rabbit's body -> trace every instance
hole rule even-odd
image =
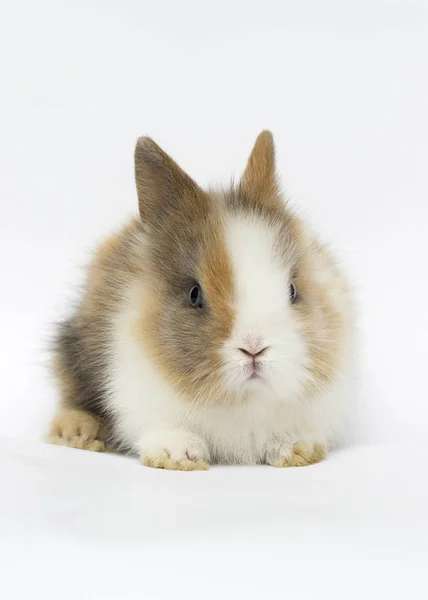
[[[75,316],[61,327],[55,350],[55,363],[62,390],[62,407],[52,432],[57,442],[84,447],[79,420],[91,416],[98,426],[85,436],[89,446],[98,436],[139,454],[146,465],[185,469],[205,468],[209,461],[228,463],[268,463],[283,467],[317,462],[342,431],[352,390],[353,317],[348,285],[331,256],[306,227],[283,203],[276,187],[272,138],[267,132],[259,136],[240,186],[224,192],[203,192],[151,140],[140,140],[136,153],[136,171],[141,217],[101,246],[91,266],[84,298]],[[70,427],[70,413],[76,419]]]

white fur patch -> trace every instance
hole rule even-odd
[[[290,268],[286,270],[275,252],[276,232],[258,219],[246,217],[230,219],[227,232],[227,243],[232,264],[236,298],[236,317],[231,337],[225,344],[224,353],[226,364],[225,372],[231,387],[235,388],[237,393],[242,389],[255,387],[254,393],[260,395],[262,391],[268,392],[282,402],[293,402],[300,394],[306,376],[304,367],[309,363],[304,343],[290,301],[289,287],[290,283]],[[249,359],[239,352],[240,347],[254,353],[266,348],[258,360],[263,381],[248,381],[248,372],[247,367]]]

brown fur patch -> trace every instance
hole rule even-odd
[[[212,299],[212,311],[216,320],[219,337],[218,343],[222,343],[229,335],[232,328],[234,315],[233,308],[233,292],[234,288],[231,262],[227,250],[223,233],[221,230],[212,231],[211,238],[200,268],[201,280],[204,284],[204,288],[206,292],[207,298]]]
[[[142,224],[138,219],[134,219],[117,233],[110,236],[98,247],[88,268],[88,274],[86,288],[79,315],[84,323],[99,316],[100,308],[105,310],[108,315],[118,307],[123,295],[123,284],[141,274],[144,267],[143,261],[139,261],[140,256],[135,254],[135,250],[142,232]]]
[[[171,216],[170,230],[166,238],[154,240],[158,251],[165,245],[161,253],[171,257],[167,264],[156,255],[156,264],[153,268],[154,276],[147,276],[139,312],[141,316],[135,319],[134,334],[145,345],[154,362],[182,396],[192,401],[204,391],[201,401],[223,401],[225,392],[221,388],[221,373],[222,363],[219,351],[225,341],[230,334],[234,319],[232,270],[224,239],[224,225],[220,214],[216,214],[217,209],[214,203],[211,208],[212,213],[202,221],[194,222],[192,227],[180,227]],[[197,282],[202,287],[205,303],[202,309],[192,309],[189,305],[189,289]],[[174,261],[174,251],[178,246],[181,257],[187,256],[183,262]]]
[[[300,244],[303,249],[294,280],[299,295],[299,299],[295,306],[302,328],[310,358],[309,376],[305,389],[305,395],[309,398],[328,389],[332,382],[337,379],[342,367],[342,360],[345,355],[346,335],[348,324],[344,320],[344,309],[337,304],[337,299],[346,299],[349,303],[349,293],[347,281],[335,266],[328,250],[315,239],[311,239],[309,248],[309,241],[304,237],[303,232],[299,232]]]

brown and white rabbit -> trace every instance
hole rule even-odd
[[[329,252],[284,202],[277,185],[273,139],[270,131],[259,134],[240,184],[224,191],[203,191],[176,163],[149,138],[139,138],[135,152],[135,170],[140,216],[99,248],[90,267],[84,294],[76,313],[60,325],[54,350],[55,371],[61,391],[61,406],[51,426],[50,442],[98,451],[110,444],[138,454],[146,466],[186,470],[207,469],[209,463],[265,463],[279,467],[302,466],[320,461],[341,432],[353,384],[353,310],[348,284]]]

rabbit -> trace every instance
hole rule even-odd
[[[344,435],[354,380],[354,312],[350,283],[327,248],[282,198],[277,179],[273,135],[265,130],[257,138],[240,182],[225,189],[201,189],[150,137],[139,137],[135,151],[135,177],[140,215],[99,246],[90,265],[85,288],[76,312],[58,326],[51,359],[61,398],[47,438],[51,443],[99,451],[110,449],[137,454],[144,466],[187,471],[208,469],[210,464],[266,464],[278,467],[298,467],[320,462]]]

